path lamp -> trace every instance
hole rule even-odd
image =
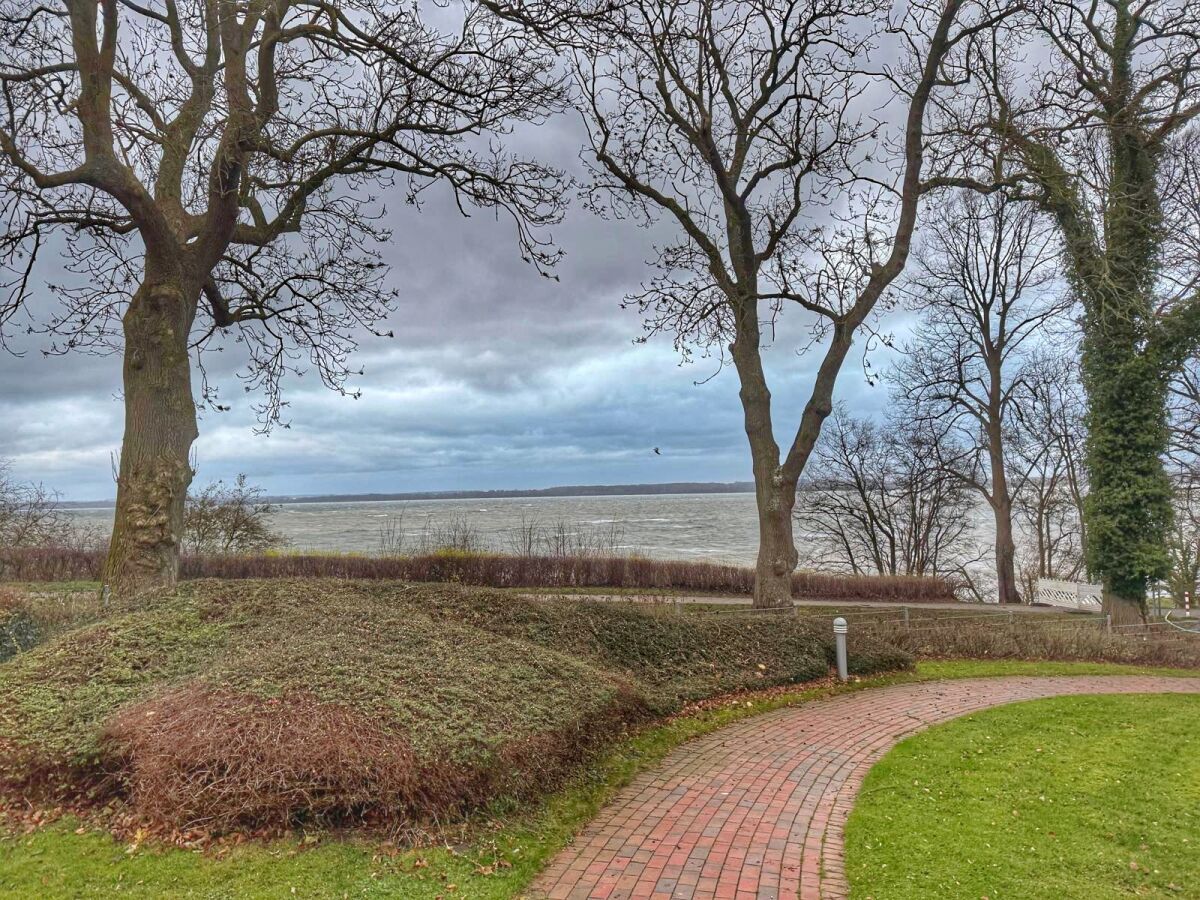
[[[847,653],[847,642],[848,624],[845,618],[838,617],[833,620],[833,629],[835,637],[837,670],[839,679],[844,682],[849,680]]]

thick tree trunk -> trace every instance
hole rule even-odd
[[[791,607],[792,602],[792,575],[798,562],[793,533],[793,513],[795,504],[796,480],[787,478],[781,470],[780,450],[773,434],[771,396],[761,364],[757,311],[754,303],[748,301],[741,307],[737,338],[730,349],[741,382],[739,395],[743,408],[745,429],[751,452],[759,525],[759,543],[753,604],[755,608]]]
[[[758,608],[790,607],[792,603],[792,577],[798,562],[793,530],[793,514],[795,502],[795,485],[778,484],[778,479],[768,479],[768,484],[756,484],[759,525],[759,550],[757,560],[753,607]]]
[[[1143,601],[1118,596],[1106,588],[1103,598],[1103,612],[1110,616],[1113,625],[1129,625],[1145,623],[1146,619]]]
[[[124,386],[125,426],[120,459],[114,527],[103,575],[104,582],[117,596],[173,587],[177,580],[185,498],[193,475],[188,454],[197,434],[196,412],[192,393],[187,342],[195,306],[182,279],[170,280],[147,280],[134,295],[123,321],[125,342],[123,377]]]
[[[1015,564],[1015,543],[1013,531],[1010,505],[1000,502],[994,507],[996,536],[995,550],[998,596],[1000,604],[1018,604],[1022,602],[1018,586]]]

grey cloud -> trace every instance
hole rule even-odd
[[[201,481],[243,472],[275,493],[298,493],[541,486],[563,483],[746,479],[750,475],[734,374],[727,371],[699,386],[714,371],[711,360],[682,367],[666,339],[635,347],[642,326],[636,314],[620,309],[620,299],[646,277],[651,245],[668,232],[591,216],[577,203],[553,236],[567,252],[555,282],[541,277],[519,259],[510,223],[481,212],[463,219],[443,191],[430,193],[420,213],[401,203],[398,190],[386,199],[393,240],[383,251],[401,301],[391,321],[392,341],[365,336],[353,364],[366,372],[352,384],[363,392],[357,401],[325,391],[312,376],[285,385],[291,427],[256,437],[251,403],[234,376],[242,360],[234,343],[206,365],[233,411],[204,413],[196,453]],[[26,358],[0,357],[0,457],[12,457],[20,475],[52,484],[71,499],[112,497],[110,455],[120,447],[120,358],[40,357],[37,341],[20,337]],[[797,423],[818,356],[792,353],[804,322],[786,318],[777,346],[768,355],[781,441]],[[570,119],[560,119],[517,137],[563,167],[576,168],[581,135]],[[866,388],[857,365],[847,364],[839,394],[861,409],[882,409],[883,388]]]

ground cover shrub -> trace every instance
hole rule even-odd
[[[102,605],[98,592],[94,590],[63,590],[41,591],[18,590],[11,587],[0,587],[0,663],[33,647],[52,636],[96,618],[101,613]]]
[[[753,591],[754,572],[751,568],[702,562],[588,554],[569,556],[511,555],[454,550],[398,556],[322,553],[269,553],[245,555],[185,555],[181,575],[186,579],[211,578],[295,578],[322,577],[459,583],[502,588],[599,588],[690,591],[748,595]],[[793,594],[798,598],[889,600],[910,603],[953,601],[955,585],[947,579],[903,576],[861,576],[798,572],[793,577]],[[18,581],[93,580],[99,577],[104,553],[50,548],[12,548],[0,551],[0,579]]]
[[[453,817],[500,800],[521,802],[557,785],[597,748],[652,717],[674,712],[689,701],[740,690],[813,680],[829,673],[830,646],[802,617],[716,617],[641,604],[530,599],[477,587],[357,581],[272,579],[192,582],[146,606],[118,610],[94,624],[73,630],[0,665],[0,796],[9,802],[94,803],[116,799],[145,820],[166,828],[219,830],[310,824],[413,824]],[[860,671],[911,665],[911,656],[866,642],[855,652]]]
[[[1005,659],[1102,662],[1138,665],[1187,668],[1200,668],[1200,635],[1184,634],[1159,625],[1148,628],[1120,628],[1109,631],[1101,619],[1070,616],[993,614],[985,617],[913,616],[907,626],[899,620],[852,622],[851,631],[859,631],[922,659]]]

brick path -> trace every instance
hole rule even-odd
[[[534,885],[533,896],[564,900],[633,898],[707,900],[811,900],[846,897],[848,891],[843,862],[843,827],[867,770],[898,741],[928,726],[999,704],[1066,694],[1200,692],[1200,679],[1129,676],[976,679],[891,686],[847,694],[753,717],[679,747],[658,767],[637,777],[550,865]]]

